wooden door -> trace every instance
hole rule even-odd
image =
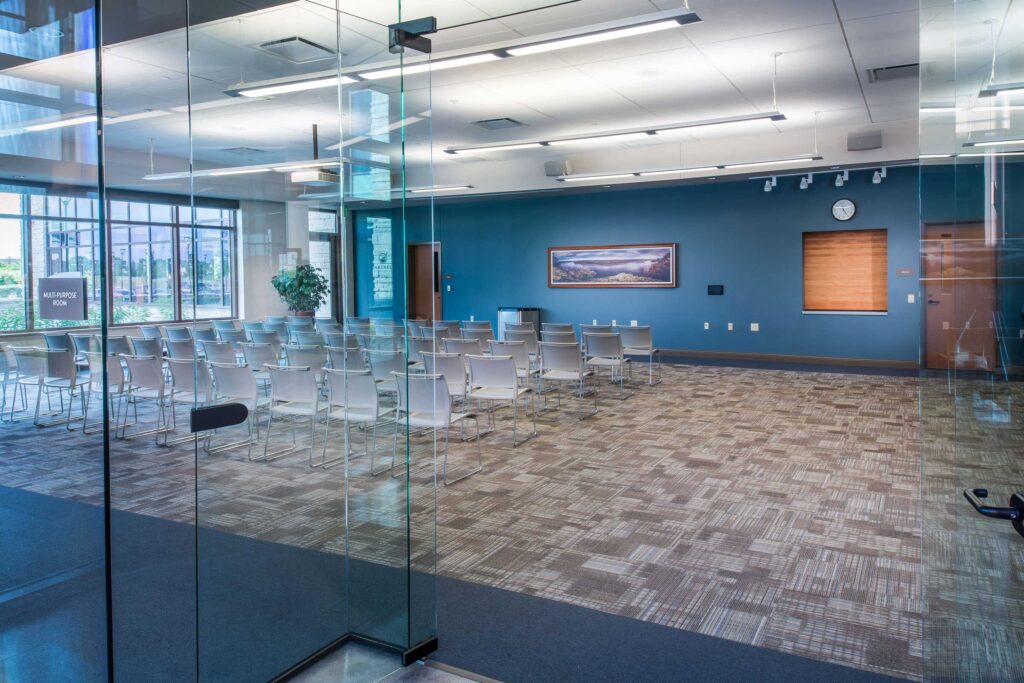
[[[940,224],[926,226],[922,248],[922,269],[925,303],[925,361],[928,368],[945,369],[994,370],[998,363],[993,315],[998,310],[996,280],[997,251],[995,246],[986,240],[984,223]]]
[[[414,244],[408,246],[408,281],[409,285],[408,300],[409,304],[408,318],[413,319],[420,319],[431,321],[442,318],[441,307],[440,276],[439,267],[439,244]]]

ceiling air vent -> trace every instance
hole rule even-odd
[[[472,122],[474,124],[488,130],[496,130],[520,127],[525,125],[517,120],[505,117],[507,118],[499,118],[476,121]]]
[[[329,58],[334,56],[335,52],[331,49],[300,37],[291,37],[283,39],[275,40],[262,43],[256,46],[260,50],[291,62],[301,64]]]
[[[873,83],[906,78],[912,78],[916,79],[919,76],[920,66],[917,62],[912,64],[908,64],[874,68],[867,70],[868,82]]]

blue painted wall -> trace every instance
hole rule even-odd
[[[435,207],[433,239],[442,243],[442,270],[453,290],[443,294],[443,314],[448,319],[496,319],[497,306],[541,306],[542,320],[554,322],[629,321],[652,325],[656,344],[663,348],[914,361],[919,355],[920,304],[907,304],[907,294],[918,294],[919,248],[918,169],[890,169],[887,181],[873,186],[870,172],[854,172],[844,188],[835,188],[831,177],[819,176],[807,191],[799,191],[797,178],[782,178],[774,192],[764,193],[763,182],[750,181],[664,188],[442,204]],[[802,233],[806,231],[881,228],[889,230],[889,314],[884,316],[810,315],[802,314]],[[546,261],[548,246],[678,242],[678,287],[671,289],[548,289]],[[403,283],[398,284],[394,309],[372,309],[369,272],[370,250],[366,219],[385,216],[393,218],[395,273],[403,273],[402,227],[396,211],[358,212],[355,217],[357,304],[359,315],[404,315]],[[405,239],[410,243],[431,241],[430,210],[415,207],[409,211]],[[843,224],[830,217],[831,204],[840,197],[852,198],[859,208],[854,219]],[[724,284],[725,296],[707,296],[707,284]],[[912,276],[896,276],[900,268],[911,268]],[[760,323],[760,332],[750,332],[750,322]]]

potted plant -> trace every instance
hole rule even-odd
[[[283,270],[270,280],[281,298],[296,315],[312,317],[317,309],[326,301],[329,289],[329,282],[319,269],[309,264],[304,264],[293,269]]]

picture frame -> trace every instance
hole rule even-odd
[[[548,288],[676,288],[677,243],[642,244],[548,247]]]

